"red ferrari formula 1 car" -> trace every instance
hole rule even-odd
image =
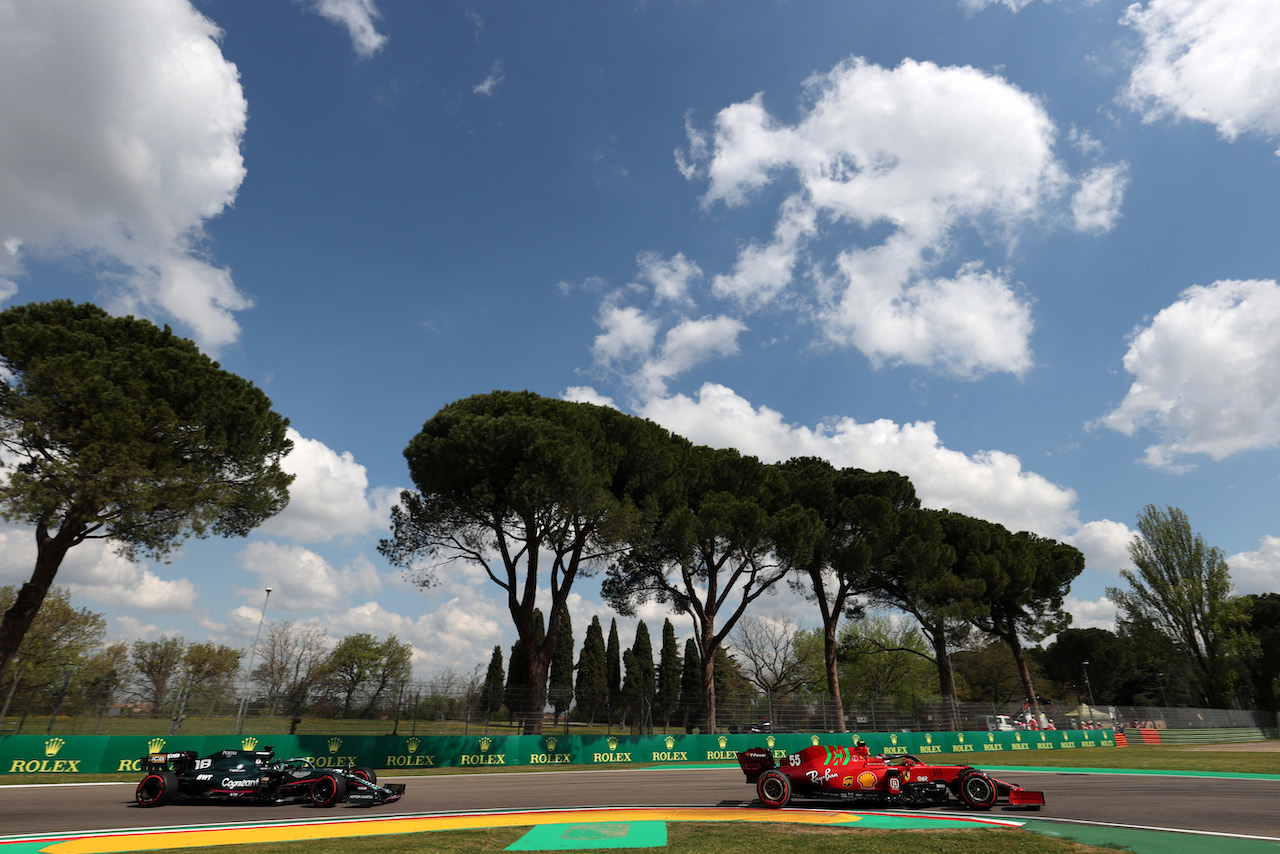
[[[781,808],[792,799],[834,799],[906,806],[941,805],[953,794],[970,810],[989,810],[1002,798],[1011,806],[1037,810],[1044,804],[1044,795],[991,777],[984,772],[969,766],[931,765],[911,755],[871,756],[864,742],[859,742],[855,747],[812,746],[785,757],[779,766],[768,749],[755,748],[736,754],[748,784],[755,784],[759,798],[767,807]]]

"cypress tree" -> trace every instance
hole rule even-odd
[[[567,610],[562,616],[556,643],[556,647],[550,669],[550,683],[547,698],[552,705],[557,723],[562,712],[566,714],[574,696],[573,674],[574,656],[574,643],[570,618]]]
[[[606,652],[606,672],[608,696],[608,705],[611,724],[617,721],[624,705],[621,693],[621,651],[617,628],[616,618],[611,621],[611,625]]]
[[[575,697],[579,711],[589,725],[593,725],[598,711],[605,706],[607,700],[606,651],[602,627],[598,617],[594,617],[587,631],[579,659]]]
[[[480,706],[485,716],[486,729],[491,721],[492,714],[500,709],[503,704],[504,692],[503,665],[502,651],[500,645],[494,647],[485,680],[480,694]]]
[[[656,688],[656,675],[651,638],[646,624],[641,620],[638,625],[634,644],[632,650],[635,659],[636,673],[636,689],[633,704],[636,711],[635,723],[639,728],[641,734],[652,734],[653,710]]]
[[[681,670],[681,661],[674,627],[669,618],[664,621],[662,645],[656,679],[654,710],[654,718],[661,722],[665,732],[678,706],[680,690]]]
[[[696,643],[691,637],[686,641],[677,713],[686,732],[691,732],[695,722],[701,719],[704,693],[702,682],[702,662]]]
[[[625,726],[627,722],[627,712],[631,711],[632,729],[633,733],[639,721],[636,713],[639,707],[641,692],[639,666],[633,649],[628,649],[623,652],[623,663],[624,675],[620,695],[621,699],[619,703],[621,718],[621,725]]]
[[[525,675],[525,670],[520,664],[522,656],[522,642],[518,639],[511,647],[506,683],[503,695],[503,704],[508,709],[509,723],[514,723],[515,716],[518,710],[523,708],[523,699],[527,694],[527,687],[524,683]]]

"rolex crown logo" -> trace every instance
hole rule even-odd
[[[774,747],[776,740],[775,736],[771,734],[766,737],[767,746],[770,748]],[[724,748],[726,739],[723,737],[721,737],[721,748]]]
[[[719,746],[722,750],[727,746],[727,736],[720,735],[717,740]]]
[[[994,743],[995,739],[994,732],[989,732],[987,738],[988,736],[988,741]]]
[[[492,743],[492,738],[485,736],[479,739],[480,752],[487,752]]]
[[[257,738],[253,736],[243,738],[242,743],[242,750],[254,750],[256,747],[258,742]]]
[[[1022,741],[1022,737],[1020,732],[1016,732],[1015,735],[1015,739],[1018,743]]]
[[[616,750],[619,742],[616,737],[610,737],[607,739],[607,743],[611,751]]]
[[[926,744],[932,744],[933,740],[933,736],[932,733],[925,733]]]
[[[1041,731],[1040,736],[1041,741],[1046,741],[1046,733],[1042,732]]]
[[[811,744],[816,747],[819,743],[819,736],[815,734],[811,736]]]
[[[335,737],[328,740],[328,749],[330,753],[335,753],[340,749],[342,742],[342,738]]]
[[[898,741],[898,736],[896,733],[890,735],[890,740],[892,745],[897,745]]]
[[[963,733],[959,733],[957,734],[958,738],[958,743],[964,743],[965,739]]]
[[[545,739],[546,749],[549,752],[554,752],[558,743],[558,739],[555,737],[548,737]]]
[[[55,756],[65,744],[65,740],[59,737],[54,737],[45,741],[45,756],[50,757]]]
[[[673,749],[675,742],[675,738],[672,736],[666,736],[664,739],[664,743],[668,751],[669,750]]]
[[[416,737],[411,737],[406,741],[407,751],[411,754],[416,753],[420,745],[420,740]]]
[[[162,751],[166,743],[166,739],[160,737],[156,737],[149,740],[147,744],[149,753],[158,753]]]

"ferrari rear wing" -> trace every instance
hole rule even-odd
[[[757,747],[737,753],[737,758],[740,766],[745,775],[747,784],[754,784],[765,771],[770,770],[776,767],[772,752],[765,748]]]

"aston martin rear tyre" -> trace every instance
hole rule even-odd
[[[146,808],[162,806],[172,800],[179,787],[179,782],[175,774],[167,770],[152,771],[139,783],[135,792],[135,800],[138,805]]]

